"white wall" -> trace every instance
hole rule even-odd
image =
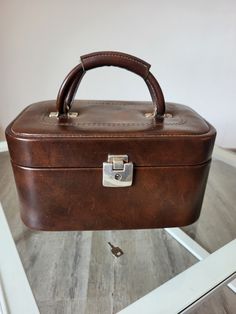
[[[0,87],[1,103],[0,126],[3,130],[10,121],[28,104],[42,100],[55,98],[60,84],[69,70],[79,62],[79,56],[89,52],[101,50],[118,50],[136,55],[152,64],[152,71],[160,82],[167,100],[181,103],[191,106],[212,123],[218,130],[217,143],[225,147],[236,147],[236,108],[235,104],[236,98],[236,0],[200,0],[196,1],[186,0],[152,0],[148,1],[128,0],[67,1],[51,0],[2,0],[0,6],[1,52],[0,62],[1,68],[1,82]],[[150,97],[142,80],[128,72],[116,69],[104,68],[88,72],[76,98],[127,99],[146,99]]]

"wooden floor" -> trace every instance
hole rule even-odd
[[[111,231],[101,232],[37,232],[29,230],[24,226],[19,217],[19,207],[8,153],[0,153],[0,198],[19,253],[38,305],[42,314],[106,314],[115,313],[197,262],[197,260],[163,230]],[[211,253],[230,241],[236,238],[236,169],[218,161],[213,161],[200,220],[196,223],[183,229]],[[227,303],[225,294],[221,296],[221,312],[214,311],[214,301],[208,311],[199,313],[233,313]],[[111,254],[108,242],[118,246],[124,251],[124,255],[117,259]]]

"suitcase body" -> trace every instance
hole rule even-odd
[[[157,228],[188,225],[199,217],[210,166],[216,131],[211,125],[189,107],[172,103],[165,103],[159,84],[150,73],[148,64],[141,60],[125,54],[112,52],[102,52],[88,55],[82,58],[81,64],[71,71],[63,83],[56,100],[40,102],[27,107],[7,128],[6,135],[21,207],[21,218],[28,227],[39,230],[96,230]],[[150,91],[153,102],[99,101],[72,101],[85,71],[104,65],[112,65],[122,67],[143,77]]]

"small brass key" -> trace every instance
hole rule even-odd
[[[113,246],[110,242],[107,243],[110,245],[112,254],[117,257],[119,257],[124,254],[122,250],[118,247]]]

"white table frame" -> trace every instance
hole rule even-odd
[[[29,284],[23,267],[19,256],[6,219],[2,207],[0,202],[0,314],[17,314],[21,313],[30,314],[40,314],[37,306],[31,289]]]

